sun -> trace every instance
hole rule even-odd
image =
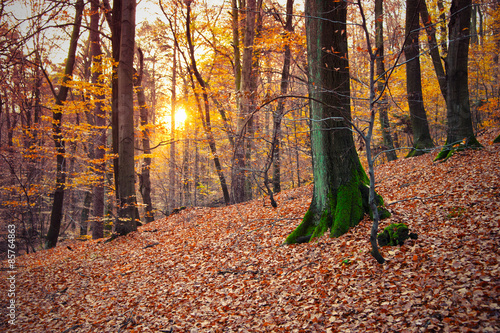
[[[175,122],[176,128],[183,127],[188,117],[186,112],[184,108],[180,107],[176,109],[175,116]]]
[[[177,107],[175,113],[175,129],[179,129],[183,128],[188,117],[186,112],[184,108],[180,107]],[[170,113],[165,113],[160,119],[160,124],[162,124],[166,128],[170,129],[171,119]]]

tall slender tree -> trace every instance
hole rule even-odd
[[[203,102],[203,111],[200,104],[199,112],[203,127],[208,140],[208,144],[211,151],[213,160],[219,179],[223,194],[224,202],[229,205],[230,201],[230,197],[226,180],[219,157],[215,140],[212,129],[210,114],[210,106],[208,92],[208,86],[198,69],[195,57],[194,45],[192,41],[191,30],[191,1],[187,0],[186,3],[187,8],[186,19],[186,34],[188,45],[191,70],[202,90]],[[197,95],[196,90],[192,81],[194,94]],[[176,48],[178,44],[176,40]]]
[[[370,212],[368,179],[357,154],[351,129],[350,86],[347,31],[346,27],[347,3],[342,1],[314,0],[306,0],[305,7],[308,60],[309,90],[311,117],[311,137],[314,183],[313,196],[310,206],[301,223],[288,237],[286,243],[293,243],[305,241],[320,236],[330,228],[330,237],[337,237],[347,232],[349,228],[359,223],[364,214]],[[383,201],[378,197],[376,202],[380,205]]]
[[[95,152],[95,159],[98,163],[96,167],[97,177],[97,182],[94,186],[93,191],[93,210],[94,216],[92,222],[92,239],[103,238],[103,222],[104,212],[105,190],[104,186],[105,178],[105,158],[107,130],[106,127],[106,114],[101,101],[104,97],[102,93],[98,93],[94,96],[96,100],[94,112],[95,121],[94,121],[97,131],[96,141],[94,146]],[[90,38],[91,42],[92,72],[92,83],[99,86],[102,73],[102,58],[103,54],[100,43],[99,18],[99,0],[91,0],[91,9]]]
[[[171,115],[170,119],[171,141],[170,145],[169,168],[169,204],[171,209],[175,208],[176,202],[176,189],[177,185],[176,168],[176,120],[177,94],[176,88],[177,82],[177,50],[174,46],[173,50],[172,65],[171,97]],[[175,17],[174,20],[174,29],[178,29],[177,28],[177,22]],[[176,35],[176,30],[172,31]]]
[[[277,193],[281,191],[281,158],[280,154],[281,140],[281,120],[283,119],[285,103],[283,99],[278,99],[278,103],[276,111],[273,115],[273,131],[274,135],[272,143],[273,145],[273,177],[272,175],[273,189],[274,193]],[[294,0],[287,0],[286,7],[286,16],[284,25],[285,33],[285,41],[283,57],[283,63],[281,75],[280,90],[280,95],[285,95],[288,93],[290,76],[291,56],[290,38],[293,31],[293,8]]]
[[[63,214],[63,209],[66,180],[66,153],[65,144],[62,131],[62,110],[63,104],[66,100],[69,92],[69,86],[66,84],[71,80],[76,59],[76,49],[77,49],[84,6],[83,0],[78,0],[75,5],[75,17],[73,27],[64,74],[58,93],[55,95],[57,108],[53,111],[53,139],[56,149],[56,187],[54,192],[50,223],[46,238],[46,248],[52,248],[56,246],[58,240]]]
[[[256,34],[258,11],[260,10],[261,0],[247,0],[244,10],[244,15],[243,56],[241,68],[241,94],[238,114],[237,127],[238,136],[234,148],[234,154],[232,164],[231,189],[231,197],[233,202],[237,203],[245,201],[251,198],[251,191],[248,186],[247,174],[249,167],[249,161],[250,151],[249,138],[253,133],[253,128],[254,124],[253,115],[256,108],[257,84],[258,77],[256,70],[255,47],[254,43]]]
[[[145,207],[145,222],[148,223],[154,221],[154,214],[151,195],[151,179],[150,172],[152,161],[151,155],[150,138],[151,134],[149,116],[150,112],[146,100],[144,88],[142,82],[144,74],[144,57],[141,48],[138,48],[139,60],[139,70],[135,82],[137,98],[140,112],[140,120],[142,131],[142,147],[144,156],[142,166],[141,164],[140,183],[139,188],[143,199],[143,203]]]
[[[433,65],[438,81],[442,96],[446,100],[447,99],[446,86],[446,77],[445,70],[442,59],[440,55],[439,49],[436,36],[436,29],[428,12],[427,6],[425,0],[420,0],[419,8],[421,21],[425,28],[428,37],[428,41],[429,51],[432,59]]]
[[[406,75],[407,95],[413,134],[413,149],[408,153],[407,157],[417,156],[425,153],[426,149],[435,147],[431,137],[426,113],[424,105],[421,81],[420,55],[419,38],[419,12],[420,0],[406,0],[406,18],[405,33],[407,37],[404,49],[406,60]]]
[[[119,193],[119,210],[118,217],[115,224],[115,232],[119,235],[123,235],[136,230],[137,226],[136,221],[137,215],[135,189],[135,166],[134,162],[135,150],[134,146],[135,142],[134,129],[134,100],[133,96],[134,68],[133,68],[135,40],[135,20],[136,4],[135,0],[121,0],[122,4],[120,48],[120,58],[118,68],[118,89],[119,93],[118,100],[118,148],[119,154],[118,159],[119,175],[118,179],[119,183],[118,187]]]
[[[446,59],[447,89],[447,137],[446,144],[436,158],[436,160],[447,159],[458,149],[481,147],[475,136],[473,129],[469,98],[468,79],[468,62],[470,34],[471,4],[471,0],[452,0],[450,12],[450,20],[448,26],[449,30],[448,53]]]
[[[388,115],[388,101],[384,91],[385,89],[386,81],[384,51],[384,31],[383,27],[384,23],[383,6],[383,0],[375,0],[375,42],[376,54],[375,52],[376,60],[376,74],[378,78],[377,83],[377,90],[383,94],[378,101],[379,120],[382,132],[383,143],[386,157],[389,162],[397,159],[397,155],[394,147]]]

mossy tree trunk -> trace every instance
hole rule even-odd
[[[493,141],[493,143],[500,143],[500,135],[498,135]]]
[[[313,161],[314,189],[311,205],[302,222],[288,237],[286,241],[289,244],[300,242],[305,238],[309,240],[320,236],[330,229],[330,237],[337,237],[347,232],[350,227],[355,226],[370,209],[368,202],[369,181],[360,163],[355,147],[351,127],[349,69],[346,24],[347,3],[322,0],[307,0],[305,6],[308,55],[309,92],[311,115],[311,138]]]
[[[473,130],[469,99],[468,80],[468,54],[470,34],[471,0],[453,0],[450,11],[448,54],[446,59],[447,85],[447,137],[446,144],[436,158],[436,160],[448,159],[456,150],[464,149],[470,147],[480,147]]]

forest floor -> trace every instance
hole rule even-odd
[[[460,152],[444,163],[432,163],[437,151],[420,157],[399,160],[379,166],[376,171],[377,190],[385,199],[393,217],[381,222],[381,228],[396,222],[405,222],[419,237],[397,247],[383,247],[381,251],[387,262],[380,266],[370,254],[369,236],[371,221],[367,218],[345,235],[334,240],[325,235],[313,243],[287,246],[282,245],[287,235],[298,225],[310,202],[312,186],[288,190],[277,195],[278,208],[274,209],[263,199],[221,208],[189,208],[169,217],[140,227],[138,231],[107,243],[103,240],[64,243],[53,249],[18,257],[15,278],[15,326],[7,322],[7,263],[2,263],[0,286],[2,291],[0,331],[21,332],[500,332],[500,145],[490,144],[497,132],[479,138],[485,149]]]

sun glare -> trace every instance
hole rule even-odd
[[[175,127],[176,129],[180,129],[184,127],[187,119],[187,114],[185,110],[181,107],[176,108],[175,117]],[[166,128],[170,128],[171,121],[171,117],[169,113],[165,113],[161,118],[161,124],[163,124]]]
[[[186,111],[182,108],[177,108],[175,115],[175,123],[177,128],[180,127],[184,126],[185,122],[187,119],[187,115]]]

